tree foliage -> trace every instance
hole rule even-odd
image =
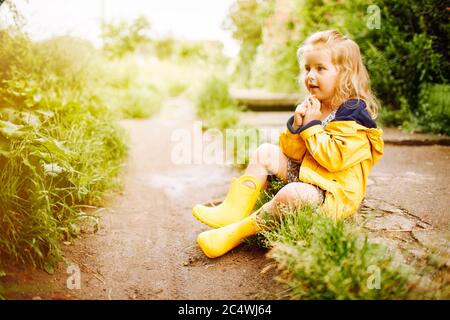
[[[123,21],[116,23],[110,22],[103,25],[102,38],[104,42],[103,48],[109,57],[114,58],[120,58],[126,55],[126,54],[134,52],[141,44],[149,43],[150,39],[147,33],[150,29],[150,23],[145,16],[141,16],[130,23]]]

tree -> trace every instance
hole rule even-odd
[[[247,82],[251,75],[251,71],[250,66],[256,54],[258,46],[262,43],[262,36],[264,16],[263,17],[262,10],[261,1],[255,0],[237,0],[230,9],[229,14],[225,23],[225,28],[231,30],[233,38],[239,41],[241,46],[239,54],[240,59],[237,72],[244,81]]]
[[[15,25],[16,30],[14,31],[20,31],[25,22],[25,18],[23,16],[18,10],[16,6],[13,2],[12,0],[0,0],[0,7],[7,12],[11,15]],[[1,25],[1,20],[0,22],[0,28],[6,27]]]
[[[146,17],[140,15],[137,19],[130,23],[123,21],[116,24],[111,22],[104,25],[102,32],[102,38],[104,42],[103,49],[110,58],[120,58],[135,51],[139,45],[149,43],[150,39],[147,33],[150,29],[150,24]]]

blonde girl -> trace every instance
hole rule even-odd
[[[298,51],[298,59],[301,71],[300,80],[309,94],[303,102],[297,106],[293,116],[288,120],[286,131],[280,134],[279,145],[263,144],[258,147],[243,175],[233,180],[226,198],[219,206],[211,207],[196,205],[191,212],[198,220],[216,229],[203,232],[197,237],[197,243],[205,254],[211,258],[221,256],[238,245],[247,237],[261,231],[257,220],[259,213],[264,211],[274,215],[281,214],[279,208],[283,206],[297,207],[307,203],[319,206],[329,215],[335,219],[344,218],[355,213],[364,197],[369,173],[373,165],[382,157],[384,145],[382,138],[382,131],[374,121],[379,109],[379,103],[371,91],[368,73],[363,63],[359,47],[354,41],[334,29],[315,33],[306,39]],[[266,186],[268,174],[274,174],[286,184],[271,200],[258,210],[252,213],[255,204],[260,192]]]

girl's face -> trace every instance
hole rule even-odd
[[[339,72],[332,62],[330,53],[326,50],[314,50],[305,52],[303,69],[304,75],[304,83],[308,91],[317,98],[320,102],[329,104],[335,93],[335,89],[337,85]]]

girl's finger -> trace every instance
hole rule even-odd
[[[305,107],[305,101],[303,101],[303,102],[297,105],[296,108],[295,112],[299,112],[297,111],[300,110]]]
[[[313,98],[312,103],[316,109],[318,106],[320,109],[320,104],[319,102],[318,104],[316,99],[314,99]]]
[[[301,107],[297,110],[297,114],[298,113],[302,116],[306,115],[305,114],[306,108],[303,106],[299,106]]]
[[[312,102],[313,100],[313,104],[316,109],[319,108],[320,108],[320,102],[317,98],[313,97]]]
[[[311,106],[312,108],[312,105],[311,96],[308,96],[307,100],[307,104],[308,110]]]

